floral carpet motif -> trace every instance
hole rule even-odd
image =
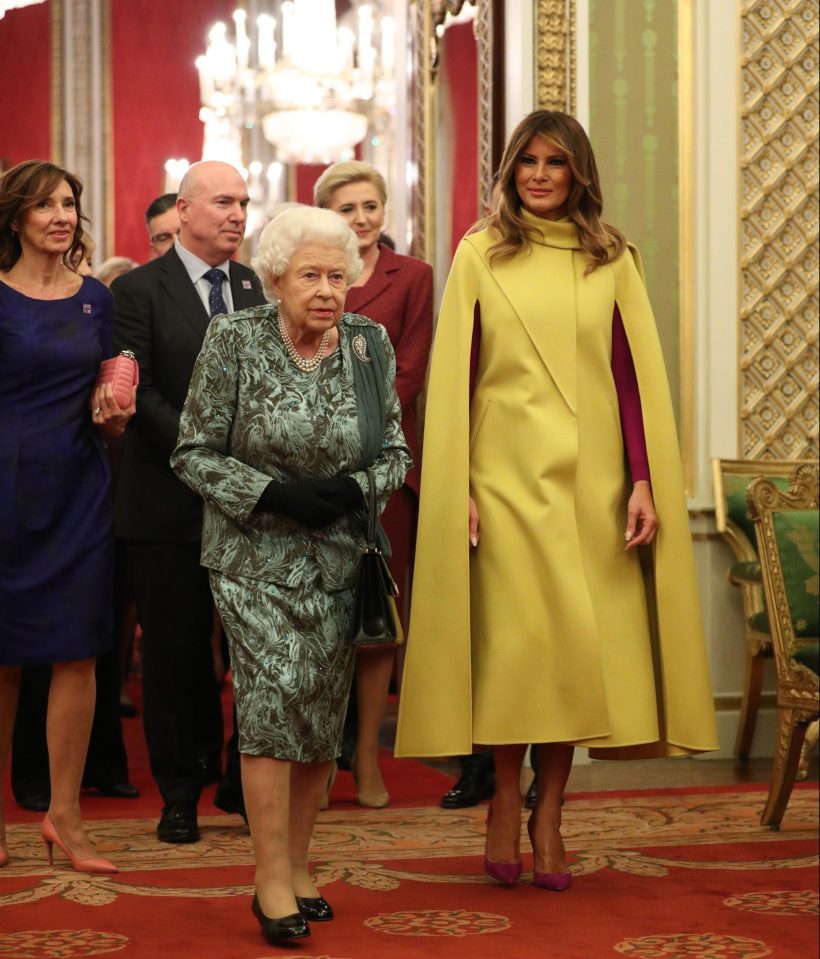
[[[236,816],[201,816],[201,842],[173,847],[155,840],[156,818],[96,819],[87,823],[97,849],[121,867],[115,877],[75,874],[64,861],[48,867],[36,823],[11,823],[8,833],[11,861],[0,873],[0,959],[61,959],[113,955],[134,959],[292,959],[461,959],[467,950],[472,959],[539,959],[553,940],[562,959],[814,959],[818,908],[817,789],[795,789],[780,833],[759,826],[764,789],[681,791],[569,797],[564,810],[564,832],[575,882],[561,897],[532,887],[532,862],[522,817],[523,877],[517,889],[503,889],[482,872],[486,807],[451,812],[430,806],[371,810],[333,807],[320,815],[313,850],[316,881],[338,914],[334,923],[313,924],[313,935],[295,950],[266,950],[249,911],[253,872],[250,836]],[[206,952],[195,945],[207,936]]]
[[[121,935],[88,929],[74,930],[58,930],[43,931],[24,931],[8,934],[0,934],[0,957],[13,957],[13,959],[71,959],[75,957],[101,956],[120,951],[128,945],[128,938]]]
[[[615,948],[618,953],[637,959],[718,959],[758,959],[772,955],[772,951],[761,942],[743,937],[707,935],[695,935],[651,936],[619,943]]]
[[[498,932],[509,928],[509,920],[504,916],[485,913],[443,910],[427,910],[383,914],[367,919],[364,924],[369,928],[396,936],[457,937],[486,933]]]
[[[607,869],[649,877],[663,877],[673,870],[768,870],[774,872],[818,866],[818,854],[781,856],[776,852],[762,860],[702,857],[697,852],[719,841],[724,849],[750,839],[757,843],[778,845],[785,839],[811,839],[817,836],[817,802],[815,793],[803,790],[794,792],[783,833],[762,830],[758,822],[760,794],[751,792],[571,800],[565,812],[563,834],[572,858],[571,871],[578,878]],[[57,895],[88,905],[106,905],[119,895],[220,897],[250,894],[249,884],[179,888],[140,882],[140,873],[253,865],[249,832],[233,818],[222,816],[200,819],[202,841],[173,847],[156,841],[155,820],[99,820],[88,825],[99,852],[115,861],[128,878],[79,875],[57,861],[53,869],[45,861],[37,825],[15,825],[9,832],[11,860],[1,877],[24,877],[34,880],[15,892],[0,892],[0,907]],[[447,861],[483,855],[486,813],[484,808],[450,811],[433,808],[388,809],[322,812],[313,843],[316,881],[322,887],[339,881],[373,891],[396,889],[404,882],[472,884],[493,883],[482,873],[466,875],[462,868],[447,870]],[[685,845],[686,853],[662,853]],[[526,831],[522,820],[522,841],[526,847]]]
[[[725,905],[748,911],[790,916],[807,915],[817,915],[820,910],[820,897],[815,890],[804,890],[794,891],[786,890],[784,891],[760,892],[750,893],[730,898],[725,900]]]

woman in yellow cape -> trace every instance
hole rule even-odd
[[[522,121],[512,135],[500,166],[501,197],[498,210],[459,244],[447,283],[436,331],[427,404],[419,527],[408,650],[403,679],[396,744],[398,756],[440,756],[470,753],[474,743],[494,746],[497,781],[484,868],[501,882],[514,883],[521,871],[519,773],[527,743],[538,743],[538,801],[530,823],[537,885],[556,890],[570,885],[560,833],[561,801],[576,744],[598,758],[637,758],[692,754],[718,746],[674,417],[661,349],[636,252],[615,229],[600,222],[601,195],[593,152],[581,125],[566,114],[540,110]],[[648,468],[646,477],[633,476],[634,414],[628,464],[624,445],[624,395],[613,375],[613,343],[619,330],[632,371],[639,440]],[[481,344],[474,350],[476,316]]]

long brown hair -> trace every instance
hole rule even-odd
[[[11,269],[20,257],[22,249],[19,237],[12,225],[20,220],[26,212],[48,197],[63,180],[67,182],[73,194],[77,216],[77,222],[71,246],[62,257],[64,265],[75,272],[87,251],[83,238],[83,221],[88,222],[88,218],[82,213],[80,199],[83,187],[81,181],[73,174],[47,161],[29,160],[12,167],[0,177],[0,271],[6,272]]]
[[[501,190],[497,209],[482,221],[480,226],[489,228],[496,237],[489,251],[491,262],[508,259],[527,248],[537,231],[521,214],[522,202],[516,189],[515,174],[519,159],[534,136],[539,136],[565,153],[573,176],[573,183],[567,201],[567,214],[576,226],[581,247],[590,261],[587,273],[619,257],[626,247],[626,240],[620,232],[600,219],[603,205],[599,177],[592,147],[582,126],[571,116],[563,112],[542,110],[531,113],[520,122],[513,132],[503,154],[498,173]]]

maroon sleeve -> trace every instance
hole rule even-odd
[[[403,410],[414,403],[423,385],[428,363],[431,345],[433,325],[433,271],[427,264],[418,264],[422,268],[417,271],[409,288],[400,333],[394,344],[397,368],[396,377],[396,389]]]
[[[623,436],[633,484],[641,480],[650,480],[650,476],[640,396],[634,364],[619,309],[616,304],[613,316],[611,366],[618,399]]]
[[[481,331],[480,326],[480,306],[477,301],[474,308],[474,318],[471,345],[469,382],[469,395],[471,400],[474,392],[477,375],[479,356]]]

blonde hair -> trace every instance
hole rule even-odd
[[[103,261],[92,275],[106,286],[110,286],[114,279],[140,265],[131,258],[119,256],[114,256]]]
[[[386,184],[383,176],[371,165],[362,161],[346,161],[333,164],[324,171],[316,182],[314,189],[314,205],[321,208],[328,208],[336,190],[343,186],[358,182],[367,182],[375,188],[383,205],[386,204],[387,198]]]
[[[590,262],[585,272],[589,273],[601,266],[620,257],[626,248],[626,239],[616,228],[603,222],[600,218],[603,206],[599,177],[592,147],[583,127],[570,115],[556,111],[541,110],[531,113],[520,122],[513,132],[503,154],[498,174],[501,191],[496,210],[480,222],[479,226],[488,228],[496,237],[489,250],[490,262],[509,259],[528,247],[537,231],[521,214],[522,204],[515,183],[516,168],[520,157],[533,137],[539,136],[562,151],[567,157],[573,180],[567,202],[567,214],[577,228],[580,245]]]
[[[270,302],[276,299],[271,278],[283,276],[294,254],[307,244],[314,243],[336,246],[343,252],[345,259],[345,274],[348,287],[359,278],[364,268],[360,257],[357,237],[344,219],[333,211],[300,205],[295,208],[284,211],[268,223],[261,233],[257,253],[251,264],[261,280],[265,295]]]

